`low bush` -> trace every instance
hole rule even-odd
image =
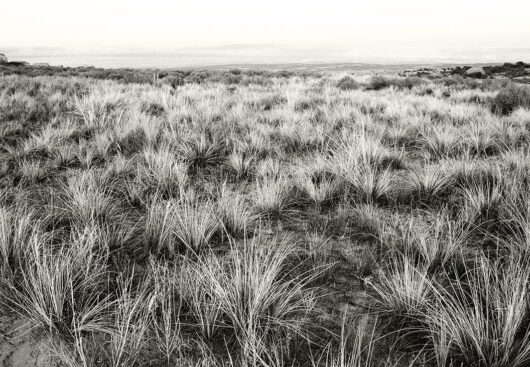
[[[336,85],[337,88],[344,91],[360,89],[360,84],[351,77],[349,76],[345,76],[339,80]]]
[[[520,107],[525,108],[530,108],[530,87],[511,84],[509,87],[503,88],[491,102],[491,108],[493,112],[498,113],[502,115],[507,115],[511,113],[515,110]]]

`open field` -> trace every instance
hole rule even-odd
[[[434,366],[521,367],[530,365],[530,87],[508,79],[468,78],[448,73],[435,77],[349,75],[342,73],[215,71],[163,75],[124,73],[118,78],[89,69],[72,77],[29,68],[23,73],[6,72],[0,79],[0,355],[2,366],[306,366],[317,367]]]

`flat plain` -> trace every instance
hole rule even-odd
[[[125,70],[32,68],[24,65],[5,66],[0,77],[0,355],[3,366],[303,366],[350,367],[373,366],[440,366],[520,367],[530,365],[530,89],[525,83],[525,63],[498,66],[470,75],[465,68],[384,73],[230,70],[164,72]]]

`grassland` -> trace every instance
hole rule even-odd
[[[215,78],[170,83],[148,77],[140,83],[67,76],[3,75],[0,79],[0,301],[4,337],[20,333],[29,351],[41,350],[33,364],[69,366],[299,366],[355,367],[368,366],[438,366],[521,367],[530,365],[530,90],[507,80],[479,80],[450,76],[435,78],[296,73],[253,73],[234,70]],[[16,347],[0,346],[4,365],[15,364]]]

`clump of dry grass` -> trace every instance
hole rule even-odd
[[[320,358],[313,358],[311,361],[313,367],[321,366],[330,367],[368,367],[376,365],[374,356],[375,332],[375,326],[371,328],[366,324],[366,320],[361,320],[352,322],[344,315],[342,319],[339,345],[337,346],[330,344],[326,347]]]
[[[65,244],[57,250],[52,248],[44,235],[33,238],[28,249],[25,253],[24,267],[20,274],[20,278],[15,284],[13,280],[8,280],[5,285],[10,293],[10,298],[3,301],[11,309],[30,321],[33,325],[45,331],[51,336],[74,341],[81,333],[100,332],[108,332],[108,317],[112,301],[107,297],[108,272],[105,266],[105,259],[99,254],[93,251],[93,237],[87,237],[71,243]]]
[[[479,124],[473,124],[469,126],[464,141],[464,147],[468,152],[468,156],[489,156],[498,154],[505,149],[505,144],[502,143],[499,132],[500,128],[496,126],[495,121],[487,123]]]
[[[425,312],[425,318],[431,337],[436,343],[435,352],[444,363],[452,360],[456,363],[461,362],[469,365],[492,366],[525,366],[530,360],[530,332],[527,327],[528,307],[528,263],[521,259],[511,259],[505,264],[491,263],[484,258],[478,258],[461,279],[454,281],[448,288],[436,283],[437,291],[435,301],[429,304]]]
[[[153,200],[147,209],[145,220],[144,241],[145,244],[148,249],[155,248],[157,252],[167,249],[174,252],[176,245],[176,239],[173,231],[174,221],[173,215],[174,209],[174,203],[171,201],[157,200]]]
[[[26,185],[30,185],[44,182],[48,178],[50,177],[53,171],[50,167],[45,165],[38,161],[22,160],[19,166],[18,171],[20,178],[21,183]]]
[[[24,211],[16,208],[10,208],[0,207],[0,253],[2,274],[8,277],[8,273],[18,268],[21,268],[26,258],[26,254],[31,248],[33,241],[40,239],[39,226],[39,222],[35,220],[34,213]]]
[[[217,206],[218,216],[223,229],[226,233],[235,238],[240,238],[253,233],[258,220],[258,216],[253,211],[248,199],[234,190],[223,185],[220,190],[216,204]]]
[[[75,167],[80,164],[79,157],[79,148],[74,145],[60,145],[55,148],[51,153],[54,161],[55,166],[61,169],[66,169],[70,167]]]
[[[394,176],[390,168],[401,166],[401,160],[398,155],[393,154],[376,140],[369,138],[364,135],[353,137],[352,143],[342,142],[332,153],[330,160],[330,165],[336,175],[343,178],[349,186],[354,200],[364,202],[375,202],[388,200],[391,195]]]
[[[240,180],[249,178],[252,174],[253,169],[255,161],[255,159],[252,155],[248,155],[245,151],[234,150],[228,157],[226,161],[227,167],[235,174],[236,178]]]
[[[307,197],[310,201],[314,203],[319,210],[325,206],[333,203],[338,198],[342,186],[340,181],[332,173],[325,159],[318,155],[297,164],[296,171],[296,184]]]
[[[126,103],[121,94],[107,90],[97,89],[93,89],[89,95],[84,97],[75,97],[74,101],[76,112],[81,118],[86,127],[93,128],[106,128],[113,122],[119,121],[122,117],[124,112],[124,108]]]
[[[341,208],[342,211],[346,210],[350,210],[353,215],[353,218],[355,230],[358,234],[367,235],[377,239],[378,238],[383,235],[384,229],[384,224],[382,220],[382,210],[373,204],[367,203],[369,204],[359,204],[352,208]]]
[[[143,158],[143,164],[139,165],[138,170],[138,176],[142,178],[154,191],[166,196],[178,196],[188,183],[188,165],[182,160],[178,159],[175,153],[171,151],[170,147],[166,146],[158,150],[149,149],[144,151]]]
[[[450,190],[454,183],[452,173],[446,171],[441,167],[431,167],[421,170],[411,170],[409,177],[409,181],[411,190],[410,194],[411,198],[427,204],[438,201],[450,193]]]
[[[300,277],[292,277],[285,269],[286,262],[295,250],[295,243],[288,239],[279,243],[268,243],[256,238],[250,241],[246,241],[240,250],[232,244],[230,257],[224,260],[212,255],[191,264],[191,270],[195,272],[199,285],[207,288],[214,304],[218,304],[223,315],[229,320],[235,334],[241,353],[240,357],[242,363],[254,365],[266,362],[268,347],[278,339],[287,341],[292,334],[305,334],[303,326],[314,306],[315,295],[307,286],[316,274],[306,274]]]
[[[264,179],[276,179],[280,176],[281,172],[280,162],[276,159],[270,158],[266,158],[258,163],[257,168],[257,177]]]
[[[465,200],[464,214],[468,221],[479,224],[482,222],[487,222],[496,220],[499,216],[499,211],[504,199],[503,191],[500,185],[487,182],[483,184],[479,182],[475,182],[468,187],[463,188],[463,193]]]
[[[189,197],[183,196],[183,198],[166,200],[155,198],[149,207],[146,217],[145,228],[145,240],[148,247],[156,247],[157,252],[162,252],[167,254],[172,257],[181,252],[189,251],[196,252],[208,247],[213,236],[217,234],[220,229],[220,222],[217,214],[215,201],[209,200],[202,201],[194,196]]]
[[[171,364],[172,359],[177,354],[181,358],[189,345],[189,342],[183,334],[182,330],[181,313],[183,313],[183,300],[181,294],[177,293],[180,288],[178,286],[179,278],[175,277],[176,272],[174,268],[165,264],[161,265],[151,262],[150,267],[153,278],[155,301],[152,310],[153,332],[156,346],[162,354],[167,365]]]
[[[216,206],[214,201],[208,200],[202,202],[188,199],[184,199],[179,202],[175,208],[174,215],[175,222],[174,231],[176,237],[186,248],[197,251],[208,246],[213,236],[219,231],[220,223],[216,214]]]
[[[185,263],[176,274],[178,278],[178,289],[184,303],[188,308],[194,322],[194,327],[198,329],[201,336],[206,340],[211,341],[216,335],[223,322],[222,306],[216,298],[211,288],[211,284],[204,279],[205,274],[198,273],[203,270],[197,268],[198,265],[194,263]],[[207,271],[214,272],[221,269],[212,268]]]
[[[427,267],[423,265],[416,265],[411,257],[407,254],[397,254],[391,259],[387,269],[381,269],[377,274],[376,278],[367,280],[367,285],[371,287],[377,295],[376,304],[377,309],[384,314],[392,317],[403,318],[411,322],[416,320],[431,301],[433,296],[432,278],[428,273]]]
[[[109,183],[101,182],[97,172],[93,170],[85,171],[78,175],[69,177],[66,185],[62,186],[63,194],[58,198],[59,204],[56,208],[60,217],[71,222],[78,227],[83,227],[90,223],[111,223],[119,218],[124,217],[115,201],[111,196],[109,192]]]
[[[449,128],[443,129],[437,129],[433,128],[421,133],[420,137],[418,139],[418,146],[420,147],[421,151],[426,158],[439,160],[451,158],[457,156],[461,153],[462,149],[460,141],[462,133],[457,130]]]
[[[295,198],[293,198],[292,182],[283,176],[280,176],[276,179],[268,178],[258,179],[253,193],[252,192],[253,201],[253,205],[256,212],[260,216],[270,220],[277,220],[289,215],[293,211],[292,207],[295,202]]]
[[[221,160],[223,149],[223,145],[219,142],[210,140],[203,134],[199,134],[198,136],[194,136],[178,147],[179,155],[188,165],[194,169],[197,169],[218,164]]]
[[[150,278],[146,278],[138,284],[134,279],[134,271],[131,275],[124,274],[119,276],[117,280],[117,292],[118,296],[113,307],[113,321],[109,335],[108,348],[109,352],[107,357],[111,366],[117,367],[134,365],[146,350],[146,343],[150,326],[151,316],[156,303],[156,295],[152,290]]]
[[[460,262],[466,245],[469,240],[469,229],[464,220],[453,220],[446,211],[442,211],[433,218],[428,225],[417,219],[413,219],[404,225],[401,224],[396,233],[393,234],[395,249],[408,256],[416,260],[420,264],[428,269],[430,273],[436,273],[441,269],[445,269]]]

